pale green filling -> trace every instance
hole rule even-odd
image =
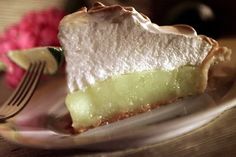
[[[199,90],[197,87],[202,78],[200,74],[199,69],[194,67],[186,66],[172,71],[168,71],[158,70],[152,71],[140,72],[117,76],[107,80],[99,82],[83,91],[78,91],[68,94],[66,100],[66,104],[71,115],[73,122],[73,127],[75,128],[88,127],[94,125],[100,121],[106,119],[108,119],[117,114],[127,112],[131,112],[136,110],[147,104],[155,104],[169,100],[174,98],[181,97],[188,95],[196,94]]]

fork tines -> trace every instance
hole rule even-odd
[[[14,116],[22,110],[29,101],[33,94],[40,79],[40,77],[44,70],[46,63],[44,62],[38,62],[36,63],[31,63],[23,78],[16,89],[10,97],[0,108],[0,122],[2,122]]]

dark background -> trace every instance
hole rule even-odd
[[[188,24],[192,26],[196,29],[199,34],[204,34],[210,36],[214,38],[227,37],[236,37],[236,1],[232,0],[170,0],[117,0],[112,2],[108,0],[99,0],[107,4],[118,3],[124,5],[129,5],[134,6],[137,10],[142,12],[148,15],[151,19],[151,20],[159,25],[164,25],[177,24],[181,23],[184,24]],[[76,10],[82,6],[86,6],[90,7],[94,0],[83,0],[79,1],[75,0],[68,0],[67,11],[72,12]]]
[[[153,2],[153,19],[161,25],[177,23],[181,22],[191,24],[201,33],[206,34],[212,36],[216,38],[223,36],[236,36],[236,0],[194,0],[190,1],[178,0],[158,0]],[[201,9],[200,5],[204,5],[212,11],[213,15],[212,17],[206,17],[204,18],[199,16],[200,12],[204,13],[204,9]],[[168,19],[171,15],[173,19]],[[176,11],[179,6],[179,12]]]

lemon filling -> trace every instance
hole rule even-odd
[[[199,67],[186,66],[170,71],[159,70],[139,72],[116,76],[106,80],[97,82],[93,85],[88,87],[84,90],[78,90],[69,94],[66,99],[66,104],[72,118],[74,128],[80,128],[89,127],[97,125],[97,122],[102,122],[111,119],[115,115],[121,114],[127,112],[134,112],[141,109],[144,105],[153,105],[170,100],[170,99],[182,97],[200,92],[200,90],[198,87],[203,78],[202,78]]]

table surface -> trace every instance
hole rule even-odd
[[[163,157],[176,156],[180,157],[181,156],[191,157],[200,156],[218,156],[216,157],[224,156],[231,157],[236,156],[236,108],[234,108],[228,111],[227,111],[211,122],[206,125],[191,132],[182,136],[161,143],[138,148],[119,151],[107,152],[87,152],[79,150],[65,150],[55,151],[34,149],[22,147],[8,142],[0,137],[0,148],[1,156],[10,157],[49,157],[53,156],[68,157],[74,157],[81,156],[79,157],[92,156],[96,157],[101,156],[112,156],[116,157],[121,156],[152,156],[154,157],[159,156]]]

